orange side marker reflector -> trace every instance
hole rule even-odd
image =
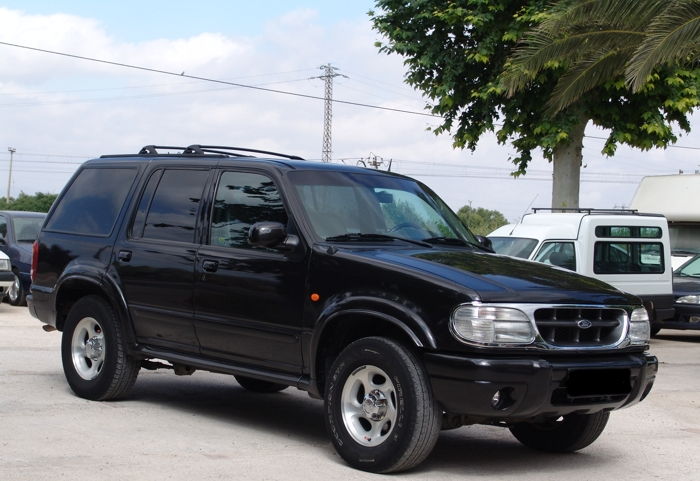
[[[316,293],[312,293],[310,296],[311,301],[316,302],[320,300],[320,295]]]

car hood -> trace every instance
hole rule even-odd
[[[456,290],[468,293],[475,292],[482,302],[572,303],[618,305],[641,304],[636,297],[622,292],[603,282],[560,268],[506,256],[462,249],[448,249],[434,248],[422,250],[397,250],[391,249],[346,251],[345,255],[374,264],[387,263],[399,268],[404,273],[421,277],[438,278],[443,284],[446,280]]]
[[[673,275],[673,291],[675,296],[678,297],[694,294],[700,294],[700,278],[692,278],[692,277]]]

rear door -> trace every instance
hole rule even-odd
[[[211,170],[206,167],[197,168],[171,167],[166,166],[153,171],[147,179],[129,227],[114,248],[114,262],[129,308],[138,342],[185,352],[198,352],[199,348],[193,325],[193,288],[195,261],[199,238],[198,230],[203,195]]]
[[[271,221],[283,223],[292,234],[295,229],[277,184],[267,173],[232,169],[221,171],[215,188],[213,204],[209,215],[207,240],[197,253],[195,292],[195,324],[203,355],[252,364],[287,373],[299,373],[302,365],[300,339],[305,291],[306,264],[303,245],[292,251],[251,246],[247,240],[249,228],[256,222]]]

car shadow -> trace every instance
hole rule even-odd
[[[208,417],[229,424],[293,438],[318,450],[318,455],[338,464],[344,464],[334,451],[325,429],[323,403],[310,398],[304,393],[293,388],[274,394],[262,394],[246,391],[228,376],[205,375],[200,381],[196,376],[188,380],[179,379],[171,374],[145,373],[139,379],[127,401],[143,402]],[[441,432],[436,446],[429,458],[416,469],[403,475],[409,477],[438,472],[461,474],[502,475],[517,473],[536,468],[541,473],[551,472],[562,473],[583,469],[591,463],[601,466],[613,460],[586,453],[562,454],[543,453],[526,448],[514,439],[506,429],[492,426],[469,426]]]

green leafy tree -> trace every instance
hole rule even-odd
[[[550,19],[554,12],[547,0],[377,0],[377,10],[369,13],[375,28],[385,39],[377,43],[380,52],[402,55],[407,69],[406,82],[424,93],[428,100],[426,108],[443,119],[434,133],[452,133],[454,147],[474,149],[483,133],[494,131],[500,143],[510,142],[518,153],[511,159],[516,167],[514,175],[525,174],[534,149],[541,149],[545,158],[553,162],[553,184],[552,207],[578,207],[582,145],[586,125],[591,121],[610,131],[602,153],[612,155],[620,143],[644,149],[664,147],[677,139],[671,127],[675,123],[686,131],[690,128],[687,115],[698,103],[698,71],[667,66],[654,72],[657,78],[638,93],[633,93],[628,89],[622,72],[613,79],[597,85],[573,104],[554,113],[546,106],[561,78],[567,74],[569,65],[565,62],[549,62],[541,69],[526,72],[527,80],[509,93],[508,88],[514,74],[511,59],[526,34]]]
[[[28,195],[22,192],[17,198],[10,198],[9,203],[5,197],[0,202],[0,210],[12,210],[23,211],[44,212],[48,212],[50,208],[57,196],[56,194],[41,193],[37,193],[33,195]]]
[[[504,215],[500,212],[496,210],[491,210],[483,208],[473,208],[467,204],[458,210],[457,214],[461,221],[475,234],[485,236],[497,228],[507,224],[508,222]]]

